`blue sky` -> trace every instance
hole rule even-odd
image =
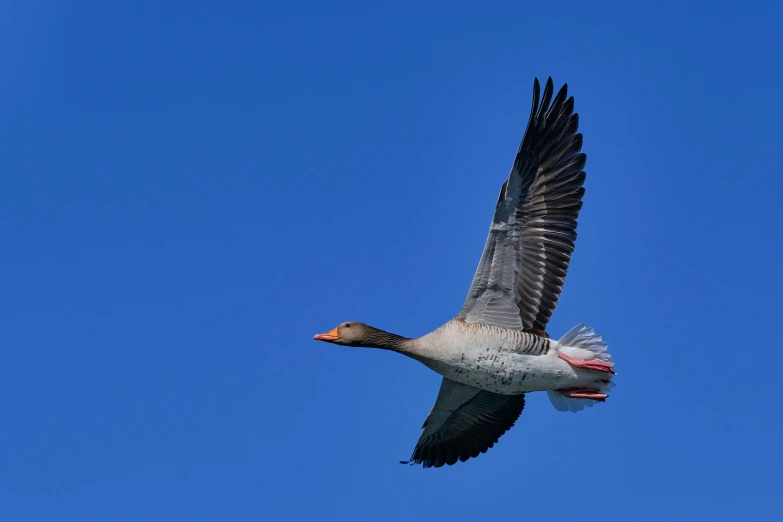
[[[778,511],[781,473],[780,316],[781,79],[780,4],[746,2],[740,7],[718,3],[592,4],[346,3],[72,2],[13,0],[0,5],[0,405],[0,519],[16,521],[477,520],[709,520],[769,519]],[[425,470],[397,464],[410,455],[441,381],[431,370],[398,355],[315,343],[311,335],[355,319],[408,336],[424,334],[457,314],[480,256],[496,198],[527,121],[533,78],[550,76],[575,96],[588,159],[585,203],[569,278],[548,330],[554,338],[584,320],[608,340],[620,374],[610,402],[577,414],[557,413],[542,394],[532,394],[516,426],[485,456],[453,467]]]

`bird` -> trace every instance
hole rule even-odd
[[[507,180],[501,186],[488,237],[465,302],[456,317],[422,337],[409,338],[354,321],[344,322],[330,331],[313,336],[315,340],[351,347],[377,348],[397,352],[414,359],[442,376],[440,389],[411,456],[404,464],[438,467],[462,462],[486,452],[516,423],[525,406],[525,394],[545,391],[556,410],[575,412],[607,400],[609,390],[614,386],[615,365],[601,336],[582,322],[554,341],[545,330],[561,294],[575,245],[578,215],[583,205],[586,154],[582,152],[583,136],[578,132],[579,118],[565,83],[553,98],[554,84],[549,76],[542,93],[538,78],[534,79],[532,105],[528,123]]]

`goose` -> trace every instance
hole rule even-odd
[[[346,321],[327,333],[315,335],[313,339],[344,346],[378,348],[397,352],[420,362],[442,376],[441,386],[412,454],[405,464],[439,467],[474,458],[487,451],[513,426],[525,407],[525,393],[546,392],[556,410],[575,412],[605,401],[613,385],[614,363],[600,334],[581,323],[556,340],[550,339],[546,327],[560,296],[574,247],[578,217],[584,193],[586,155],[580,151],[584,140],[578,130],[578,117],[565,83],[553,100],[553,82],[550,76],[541,95],[538,78],[534,80],[532,106],[528,123],[507,181],[502,184],[486,244],[463,307],[455,318],[423,337],[407,338],[355,321]]]

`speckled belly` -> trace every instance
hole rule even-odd
[[[462,383],[492,392],[506,395],[571,387],[577,385],[581,379],[579,374],[567,363],[558,357],[554,351],[541,355],[528,355],[490,348],[478,353],[472,352],[458,353],[446,360],[424,362],[426,365],[443,376]]]

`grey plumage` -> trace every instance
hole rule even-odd
[[[563,86],[550,106],[554,85],[549,77],[544,90],[543,97],[539,105],[540,86],[537,78],[534,83],[534,95],[528,125],[514,162],[509,178],[502,186],[486,245],[469,292],[459,317],[471,323],[480,323],[543,333],[560,296],[576,238],[577,217],[582,205],[585,154],[581,153],[582,135],[577,133],[579,116],[574,112],[574,97],[567,98],[567,85]]]

